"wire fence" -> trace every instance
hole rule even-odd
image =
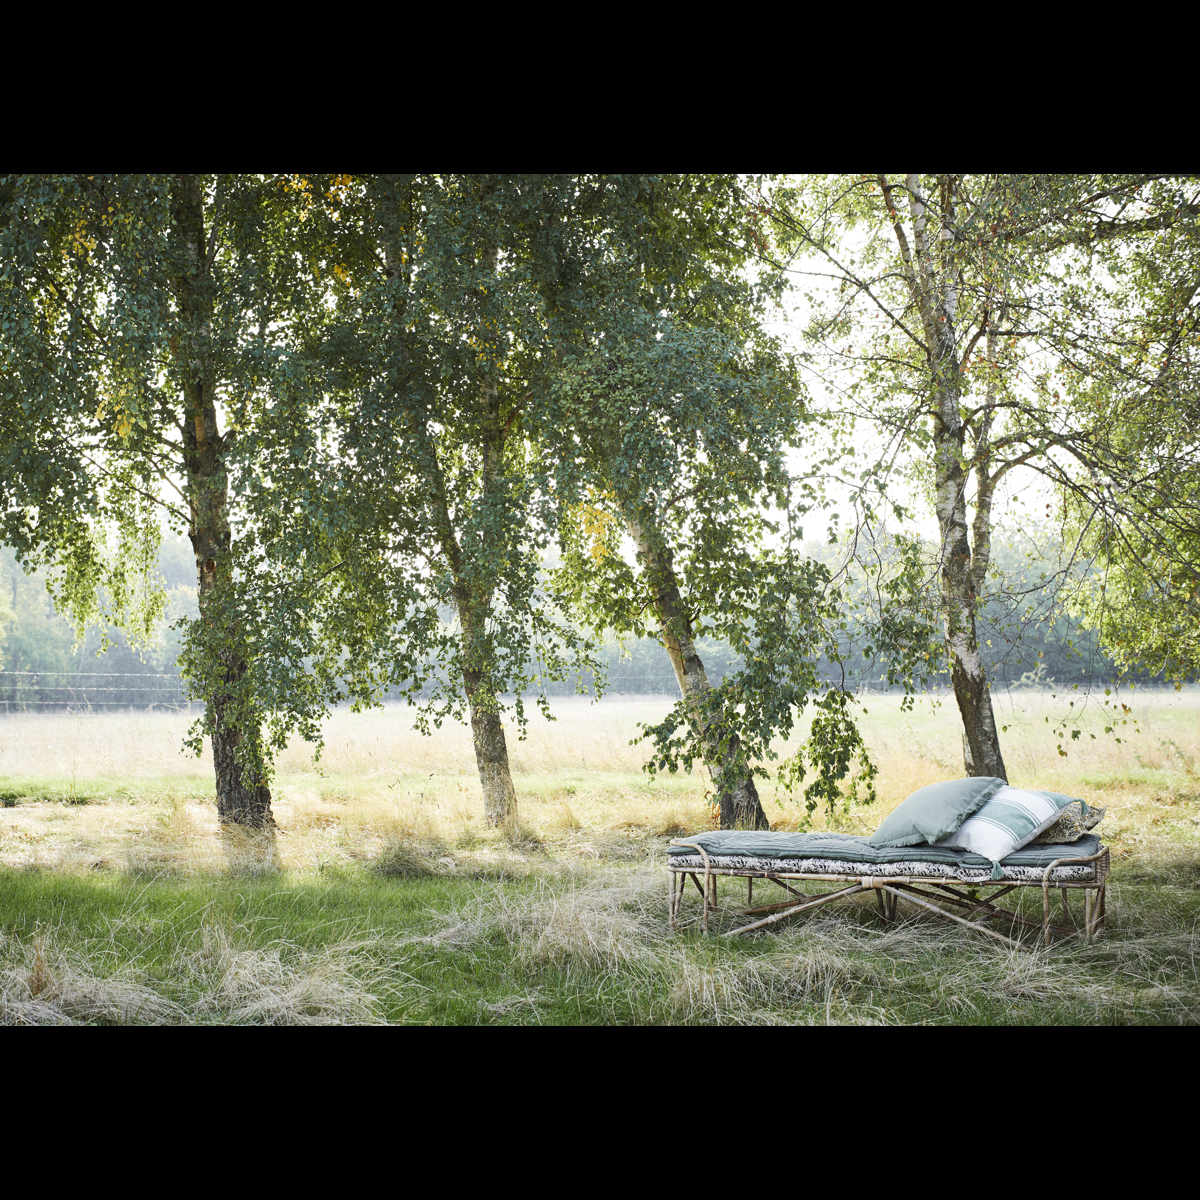
[[[610,675],[605,686],[605,695],[616,695],[679,696],[678,686],[673,677],[667,678],[660,676],[623,676]],[[523,694],[527,697],[536,696],[542,689],[550,697],[569,697],[578,694],[578,689],[574,680],[546,682],[542,688],[531,688]],[[582,681],[590,692],[595,688],[595,680],[589,675]]]
[[[30,711],[102,711],[118,709],[158,710],[190,713],[199,701],[190,701],[184,693],[182,681],[177,674],[52,671],[6,671],[0,671],[0,710],[7,714]]]
[[[0,713],[67,711],[74,712],[121,710],[199,712],[204,702],[186,697],[182,679],[176,674],[136,672],[18,671],[0,670]],[[679,697],[675,681],[658,676],[623,676],[610,678],[605,694]],[[574,684],[558,683],[545,686],[550,697],[576,695]],[[526,695],[535,696],[538,690],[532,688]]]

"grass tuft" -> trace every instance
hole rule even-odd
[[[452,854],[449,846],[441,839],[435,838],[419,844],[402,838],[393,837],[387,841],[371,865],[380,875],[401,878],[414,878],[454,874],[458,869],[458,865]]]
[[[108,974],[84,952],[63,947],[53,934],[40,928],[26,944],[7,936],[0,940],[0,1024],[11,1025],[153,1025],[181,1023],[183,1011],[176,1003],[134,980],[127,969]]]
[[[370,959],[371,941],[345,941],[312,953],[283,940],[264,949],[239,947],[222,926],[205,924],[200,948],[179,958],[180,972],[201,986],[195,1010],[224,1024],[283,1025],[353,1025],[386,1023],[380,1011],[380,999],[370,988],[383,980]]]

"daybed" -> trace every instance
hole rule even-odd
[[[1109,853],[1095,833],[1083,832],[1070,843],[1033,843],[1039,833],[1064,827],[1055,814],[1083,803],[1048,791],[1027,794],[997,779],[958,781],[922,789],[903,803],[871,837],[825,832],[805,833],[714,831],[672,840],[669,847],[670,921],[678,923],[689,878],[702,898],[701,920],[705,931],[717,898],[717,881],[722,877],[746,879],[747,905],[743,915],[756,918],[726,933],[731,936],[753,931],[799,913],[867,891],[872,892],[883,920],[894,921],[900,898],[1015,947],[1020,943],[986,924],[998,920],[1040,928],[1047,946],[1052,933],[1093,937],[1104,925]],[[1036,810],[1012,838],[1018,848],[1002,857],[990,857],[948,843],[972,844],[969,830],[993,826],[1004,801],[1033,795],[1054,806],[1039,824]],[[1043,918],[1040,922],[997,906],[996,900],[1018,889],[1034,887],[1043,890]],[[754,880],[765,880],[789,893],[786,900],[754,907]],[[1083,926],[1076,925],[1068,906],[1069,892],[1083,892]],[[1051,923],[1050,889],[1061,892],[1062,923]],[[808,882],[843,885],[823,892],[794,885]],[[985,828],[991,848],[997,845],[994,828]]]

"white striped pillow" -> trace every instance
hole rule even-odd
[[[1029,843],[1044,829],[1053,824],[1060,816],[1060,805],[1044,795],[1006,785],[991,796],[977,812],[963,822],[957,831],[938,840],[934,845],[963,849],[982,855],[995,863]]]

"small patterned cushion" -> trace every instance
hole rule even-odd
[[[1030,844],[1053,844],[1074,842],[1096,826],[1106,814],[1106,808],[1092,807],[1081,801],[1075,801],[1062,809],[1057,820],[1034,838]]]

